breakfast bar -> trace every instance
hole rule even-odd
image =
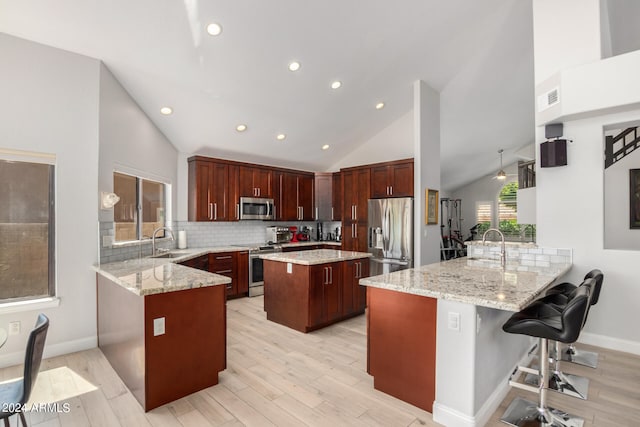
[[[232,280],[227,277],[202,271],[177,264],[165,259],[143,258],[101,265],[97,267],[98,345],[111,365],[141,405],[147,411],[218,383],[218,373],[226,368],[226,285]]]
[[[445,425],[476,424],[482,425],[482,419],[492,413],[504,396],[508,378],[514,367],[527,353],[531,346],[530,338],[503,333],[501,326],[512,313],[525,307],[558,278],[568,272],[571,267],[571,255],[565,257],[555,256],[552,263],[549,257],[538,263],[519,258],[509,260],[503,269],[498,260],[462,258],[362,279],[359,283],[367,287],[368,371],[374,378],[373,387],[435,414],[434,420]],[[535,248],[530,250],[543,253],[543,249]]]

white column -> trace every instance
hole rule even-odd
[[[439,262],[440,258],[440,230],[439,225],[425,225],[425,189],[431,189],[440,190],[440,96],[438,92],[422,81],[415,81],[414,86],[414,195],[414,249],[414,267]]]

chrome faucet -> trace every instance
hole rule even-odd
[[[171,239],[171,240],[175,240],[175,238],[174,234],[171,229],[165,226],[162,226],[155,229],[152,234],[152,254],[150,255],[155,256],[156,254],[155,241],[157,232],[161,230],[164,230],[169,232]]]
[[[482,242],[483,246],[485,243],[486,235],[490,232],[492,231],[496,232],[500,235],[501,239],[501,251],[500,256],[501,266],[504,268],[506,264],[505,238],[503,234],[500,230],[493,228],[489,228],[491,229],[486,230],[483,235]]]

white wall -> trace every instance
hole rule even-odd
[[[2,99],[0,103],[0,147],[56,154],[56,249],[57,295],[61,298],[59,307],[5,314],[0,310],[0,325],[6,329],[9,321],[19,321],[23,324],[21,334],[10,337],[2,349],[0,360],[1,367],[23,361],[26,339],[39,311],[44,312],[51,320],[45,355],[61,354],[96,346],[96,309],[95,274],[90,267],[97,261],[98,187],[98,117],[99,61],[0,33],[0,92]]]
[[[566,279],[575,282],[581,280],[585,273],[594,268],[599,268],[606,274],[599,303],[590,310],[589,318],[580,337],[580,341],[640,354],[640,331],[635,320],[640,296],[637,273],[640,262],[640,252],[604,249],[603,229],[604,211],[603,137],[605,128],[616,124],[640,120],[640,109],[628,104],[628,89],[618,87],[606,97],[607,106],[616,106],[617,113],[606,114],[594,112],[587,118],[564,121],[564,136],[575,141],[567,149],[568,165],[564,167],[537,169],[537,240],[539,245],[549,247],[573,247],[573,268]],[[592,33],[599,33],[599,2],[595,0],[563,0],[561,8],[555,0],[534,0],[534,49],[536,68],[536,94],[541,83],[551,74],[561,72],[569,79],[574,69],[589,74],[589,66],[597,70],[589,84],[592,88],[607,84],[613,86],[620,85],[619,70],[607,68],[611,60],[623,59],[632,53],[596,62],[595,51],[600,51],[600,43]],[[593,104],[594,94],[570,91],[568,100],[566,91],[562,102],[579,106],[581,97],[592,108],[600,108]],[[551,21],[571,22],[570,26],[556,26],[551,33],[547,24]],[[536,142],[544,142],[544,128],[540,125],[536,130]],[[622,73],[638,73],[638,63],[631,61],[633,68]],[[562,60],[565,56],[572,61]]]
[[[100,125],[99,136],[100,140],[99,159],[99,190],[113,192],[113,173],[115,169],[151,179],[167,183],[172,185],[172,218],[175,219],[177,207],[177,164],[178,154],[175,148],[150,120],[120,84],[106,66],[102,64],[100,68],[100,108],[99,117]],[[100,221],[113,221],[113,210],[100,210]]]
[[[619,249],[640,251],[640,229],[630,229],[629,225],[630,215],[630,199],[629,188],[630,182],[629,169],[640,169],[640,150],[636,150],[604,170],[604,249]]]
[[[342,168],[380,162],[404,159],[414,157],[414,148],[413,144],[414,132],[414,122],[413,111],[409,111],[366,142],[359,144],[355,150],[348,154],[337,163],[331,166],[328,171],[337,171]]]
[[[438,224],[432,225],[425,225],[426,193],[427,189],[441,190],[440,175],[440,94],[435,90],[422,81],[415,81],[414,86],[414,177],[414,229],[415,267],[440,262],[440,228]]]

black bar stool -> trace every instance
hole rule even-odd
[[[556,346],[556,354],[555,358],[558,359],[594,368],[597,368],[598,358],[598,353],[584,350],[580,350],[575,347],[575,343],[571,343],[561,351],[559,343]],[[577,287],[573,284],[565,282],[552,287],[546,292],[545,296],[557,295],[554,303],[563,304],[562,297],[567,298],[570,293]],[[596,280],[591,297],[591,306],[596,305],[598,301],[603,281],[603,275],[602,271],[598,269],[593,269],[585,275],[584,279],[592,278]],[[566,298],[563,303],[566,304]]]
[[[503,330],[508,333],[521,334],[540,338],[540,372],[524,367],[518,367],[514,373],[518,371],[533,373],[539,375],[538,387],[534,387],[511,380],[510,385],[530,391],[539,393],[539,401],[537,405],[533,402],[520,398],[514,399],[501,419],[505,423],[515,426],[531,426],[535,425],[544,426],[581,427],[585,421],[580,418],[547,406],[547,394],[549,379],[549,358],[548,341],[552,340],[567,343],[576,341],[582,328],[590,302],[591,289],[594,283],[594,279],[587,279],[584,284],[573,291],[567,298],[567,303],[560,309],[552,303],[539,300],[535,301],[520,312],[514,314],[503,326]]]

